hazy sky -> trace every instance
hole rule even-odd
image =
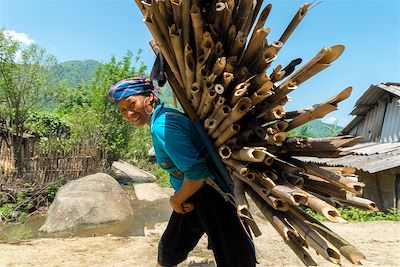
[[[348,86],[353,86],[352,96],[346,101],[340,104],[339,110],[328,115],[324,120],[331,123],[336,120],[340,126],[346,125],[351,119],[349,115],[357,99],[373,84],[388,82],[400,82],[400,0],[325,0],[310,11],[280,52],[274,66],[280,63],[284,66],[295,58],[301,57],[304,63],[313,57],[322,47],[343,44],[346,48],[342,56],[330,67],[300,86],[298,90],[291,94],[293,100],[285,109],[290,110],[306,108],[329,98]],[[35,42],[57,57],[58,61],[93,59],[106,63],[113,54],[120,59],[129,50],[136,53],[141,47],[144,51],[143,60],[150,68],[154,59],[148,43],[152,38],[142,21],[142,17],[133,0],[0,0],[0,27],[8,31],[25,43]],[[269,42],[278,39],[300,6],[304,1],[293,0],[265,1],[273,5],[272,10],[266,24],[272,30],[268,37]]]

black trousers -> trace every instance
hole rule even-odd
[[[187,258],[188,254],[196,245],[205,232],[208,236],[209,246],[213,251],[217,265],[221,267],[253,267],[256,263],[254,246],[244,230],[240,222],[236,212],[236,208],[230,203],[225,201],[219,193],[208,185],[205,185],[186,201],[194,204],[194,211],[184,214],[173,212],[166,229],[160,240],[158,250],[158,263],[163,266],[171,266],[176,265],[183,261]]]

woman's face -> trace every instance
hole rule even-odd
[[[151,114],[146,113],[145,109],[147,104],[147,109],[152,109],[150,102],[149,96],[139,95],[133,95],[119,101],[118,105],[118,109],[120,113],[127,122],[133,123],[137,127],[141,127],[145,125],[145,124],[149,125],[150,123]]]

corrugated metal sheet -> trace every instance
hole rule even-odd
[[[350,113],[357,116],[342,130],[342,134],[349,134],[355,136],[362,136],[366,142],[376,141],[387,142],[396,142],[400,141],[400,89],[400,83],[383,83],[385,84],[371,85],[369,89],[364,93],[356,103],[356,108]],[[389,99],[390,103],[386,103]]]
[[[340,166],[351,167],[371,173],[375,173],[384,170],[394,168],[400,166],[400,143],[364,143],[348,148],[340,149],[344,152],[349,152],[352,154],[339,158],[328,158],[306,157],[299,156],[294,158],[307,162],[311,162],[321,164],[325,164],[328,166]]]
[[[400,138],[400,108],[399,104],[400,98],[393,98],[391,102],[387,105],[384,121],[381,133],[381,142],[398,142]]]

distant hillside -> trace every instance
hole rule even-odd
[[[296,135],[294,136],[312,137],[317,138],[330,137],[337,136],[343,128],[343,127],[337,125],[325,123],[320,120],[315,120],[311,122],[310,122],[291,131],[289,135],[291,136]]]
[[[95,60],[76,60],[74,61],[69,61],[63,62],[58,64],[51,70],[53,79],[56,82],[61,82],[61,81],[65,82],[67,86],[71,87],[75,87],[79,84],[85,82],[89,82],[95,77],[95,73],[98,67],[101,63]]]

